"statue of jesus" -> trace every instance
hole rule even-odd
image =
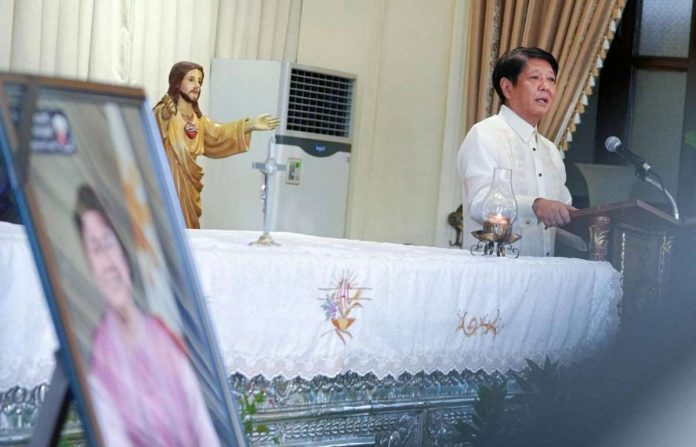
[[[268,114],[261,114],[251,119],[245,118],[223,124],[217,123],[204,116],[198,106],[198,101],[204,76],[204,71],[201,65],[190,62],[178,62],[172,68],[169,75],[169,87],[167,92],[153,108],[186,224],[187,228],[200,228],[199,220],[202,213],[201,200],[203,170],[195,161],[200,154],[211,158],[221,158],[247,151],[250,143],[252,131],[276,129],[280,122],[279,118]]]

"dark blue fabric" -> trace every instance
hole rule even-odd
[[[12,193],[11,187],[4,162],[1,156],[0,158],[0,221],[6,221],[14,223],[19,223],[19,217]]]

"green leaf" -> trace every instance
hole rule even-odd
[[[540,367],[533,361],[529,359],[527,359],[528,366],[532,373],[538,373],[542,371],[541,367]]]
[[[691,130],[684,133],[684,142],[685,144],[690,146],[696,148],[696,130]]]

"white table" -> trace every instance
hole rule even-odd
[[[326,238],[286,233],[273,234],[280,247],[249,246],[259,235],[253,232],[189,230],[188,235],[228,374],[309,379],[317,375],[332,377],[350,371],[360,374],[374,373],[378,378],[404,373],[464,370],[492,372],[524,368],[527,359],[541,361],[547,356],[566,364],[585,357],[611,340],[619,325],[618,306],[621,295],[620,276],[608,263],[562,258],[518,258],[474,257],[465,251]],[[56,342],[23,227],[0,222],[0,392],[16,386],[31,389],[50,380]],[[351,323],[341,331],[325,316],[340,280],[345,279],[351,288],[339,304],[359,303],[344,320],[337,319],[337,325]]]

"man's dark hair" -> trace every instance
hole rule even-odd
[[[506,100],[500,84],[501,78],[507,78],[515,85],[519,75],[523,70],[526,64],[529,59],[541,59],[547,61],[551,66],[556,76],[558,73],[558,63],[554,56],[546,51],[536,47],[518,47],[506,53],[497,60],[492,77],[494,87],[503,104]]]

